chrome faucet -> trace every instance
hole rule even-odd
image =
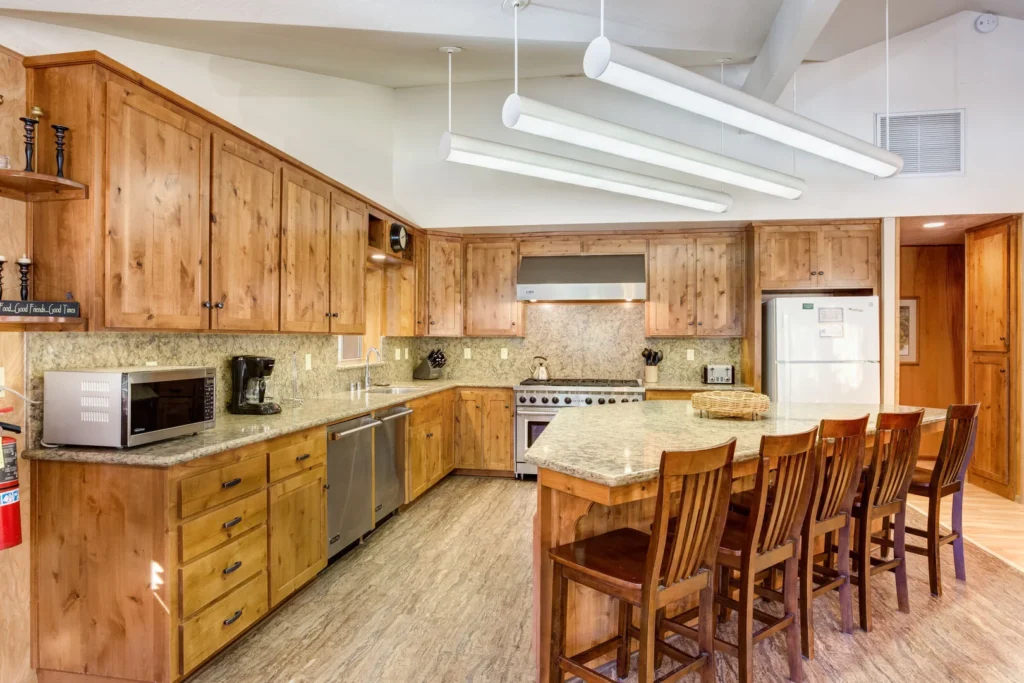
[[[380,352],[376,347],[371,347],[368,351],[366,357],[365,369],[364,386],[367,391],[369,390],[371,385],[370,378],[370,354],[375,352],[378,362],[382,362],[382,357]]]

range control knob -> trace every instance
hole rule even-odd
[[[616,403],[616,399],[612,398],[608,400],[609,404],[614,404]]]
[[[530,396],[529,401],[531,404],[535,404],[536,402],[536,397],[531,397]]]
[[[543,404],[547,404],[549,402],[549,398],[545,397],[544,397],[541,399]]]
[[[585,402],[587,405],[591,405],[593,401],[593,399],[591,398],[587,398],[586,397]]]
[[[634,398],[633,400],[632,398],[632,402],[638,402],[639,400],[638,398]]]
[[[606,401],[605,400],[604,398],[601,398],[597,400],[600,405],[604,405]]]
[[[526,398],[524,397],[519,397],[519,403],[524,403],[526,402]]]
[[[552,404],[558,404],[559,402],[559,398],[557,397],[552,398]]]
[[[570,397],[566,397],[564,401],[565,404],[571,404],[572,402],[572,398]]]

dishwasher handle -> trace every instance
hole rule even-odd
[[[379,420],[374,420],[374,421],[358,427],[342,432],[333,432],[329,434],[329,439],[332,441],[336,441],[364,430],[374,428],[384,424]]]
[[[412,414],[415,410],[408,408],[403,410],[379,419],[381,423],[389,421],[406,416]]]

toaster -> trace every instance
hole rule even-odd
[[[705,384],[735,384],[735,370],[733,365],[709,365],[703,365],[702,374],[702,379]]]

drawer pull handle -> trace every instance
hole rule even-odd
[[[242,517],[238,516],[233,519],[228,521],[223,524],[223,529],[229,529],[242,522]]]
[[[241,478],[237,477],[233,479],[222,483],[222,488],[227,489],[236,486],[242,482]]]
[[[304,454],[296,457],[296,462],[301,462],[310,458],[311,457],[310,453],[306,453]]]
[[[223,575],[227,575],[232,573],[239,569],[242,565],[242,561],[235,561],[232,565],[228,567],[223,570]]]
[[[236,622],[242,615],[243,610],[237,610],[232,616],[222,622],[224,626],[229,626]]]

